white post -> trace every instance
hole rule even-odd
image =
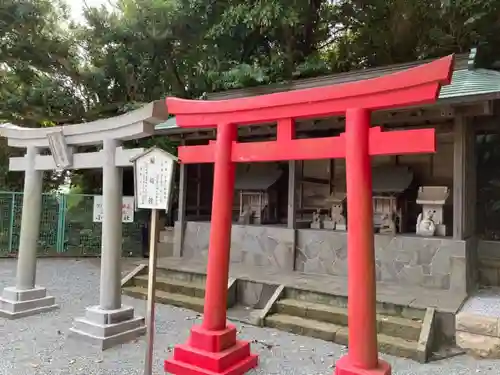
[[[45,288],[35,287],[38,243],[42,208],[42,198],[43,176],[42,172],[35,170],[35,159],[40,151],[35,147],[28,147],[26,155],[26,165],[23,198],[20,238],[17,267],[16,286],[5,288],[0,299],[0,316],[13,319],[36,314],[56,308],[54,297],[47,296]]]
[[[35,171],[35,158],[38,153],[38,149],[31,147],[26,150],[27,164],[25,174],[23,200],[21,224],[19,248],[16,281],[16,287],[20,290],[24,290],[33,289],[35,285],[36,271],[36,259],[39,236],[42,205],[42,192],[43,178],[42,171]]]
[[[105,310],[115,310],[121,308],[121,265],[122,239],[122,169],[116,166],[115,157],[118,141],[111,139],[106,139],[103,143],[103,154],[104,159],[103,168],[103,212],[102,233],[101,270],[100,307]]]
[[[122,242],[122,171],[116,158],[116,151],[120,141],[113,139],[104,139],[102,155],[103,159],[103,208],[102,231],[101,264],[100,291],[99,305],[88,307],[84,318],[75,318],[74,325],[70,330],[70,336],[88,341],[104,350],[114,346],[134,339],[144,334],[146,330],[144,318],[135,316],[133,307],[121,306],[121,264]]]
[[[156,239],[158,219],[158,209],[153,209],[151,213],[149,243],[149,256],[148,279],[147,319],[146,328],[147,326],[147,347],[145,361],[144,375],[152,375],[153,365],[154,336],[155,330],[155,302],[156,280],[157,256],[157,244]]]

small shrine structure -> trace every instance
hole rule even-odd
[[[238,165],[236,172],[235,189],[239,203],[239,222],[242,224],[254,224],[258,225],[265,224],[277,224],[279,219],[278,206],[278,192],[276,185],[283,173],[276,164],[261,164],[250,164]]]
[[[16,286],[4,288],[0,301],[0,316],[13,319],[44,312],[57,307],[54,298],[48,295],[44,287],[36,285],[36,276],[37,250],[41,217],[43,172],[68,169],[103,169],[103,204],[101,270],[99,305],[88,307],[84,318],[75,318],[74,327],[70,329],[71,336],[94,343],[105,349],[135,338],[145,332],[144,318],[135,316],[133,307],[122,306],[121,294],[122,214],[122,168],[132,167],[131,159],[145,151],[141,148],[126,149],[121,146],[121,142],[151,136],[154,132],[154,127],[168,118],[164,103],[160,101],[156,101],[120,116],[84,123],[44,128],[25,128],[9,124],[0,125],[0,135],[6,138],[10,147],[27,149],[24,157],[11,157],[9,167],[11,171],[21,171],[25,173],[19,253],[17,263]],[[78,152],[78,146],[95,145],[103,148],[95,152]],[[46,156],[44,150],[50,150],[50,154]]]

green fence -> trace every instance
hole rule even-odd
[[[78,194],[43,194],[40,233],[38,244],[38,254],[47,256],[54,255],[79,256],[99,256],[101,251],[101,242],[102,224],[98,222],[93,222],[93,216],[94,196]],[[18,252],[22,211],[23,193],[13,192],[0,192],[0,256],[13,256]],[[142,244],[142,233],[141,228],[144,222],[139,215],[135,215],[134,223],[123,223],[123,256],[141,256]]]

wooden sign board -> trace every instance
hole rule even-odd
[[[145,209],[169,210],[172,191],[175,167],[177,161],[176,157],[161,149],[154,147],[130,160],[134,163],[134,183],[136,208]]]

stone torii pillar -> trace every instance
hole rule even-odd
[[[55,303],[55,298],[47,295],[46,289],[35,284],[36,278],[36,261],[42,205],[43,172],[35,169],[35,162],[40,150],[35,146],[28,146],[25,158],[26,162],[22,213],[18,260],[15,286],[5,288],[0,299],[0,316],[10,319],[15,319],[52,310],[58,307]]]
[[[122,167],[132,167],[130,159],[144,152],[143,148],[123,149],[120,145],[122,141],[142,138],[153,134],[155,125],[166,120],[168,116],[163,101],[156,101],[136,110],[117,117],[86,123],[49,128],[33,129],[23,128],[8,124],[0,126],[1,135],[8,138],[8,146],[27,148],[27,154],[23,157],[14,157],[10,159],[10,171],[24,171],[26,175],[22,216],[21,239],[19,254],[16,288],[5,288],[1,301],[2,315],[9,317],[18,317],[45,311],[54,305],[54,298],[46,296],[45,288],[35,287],[36,265],[36,253],[41,213],[42,172],[63,169],[103,169],[103,209],[100,292],[99,305],[88,307],[84,317],[75,319],[74,326],[70,331],[70,336],[86,340],[105,349],[137,337],[145,332],[144,318],[135,316],[133,307],[122,306],[121,296],[122,210]],[[72,146],[93,145],[102,145],[102,151],[87,153],[72,153]],[[40,155],[38,149],[51,149],[52,155]]]

